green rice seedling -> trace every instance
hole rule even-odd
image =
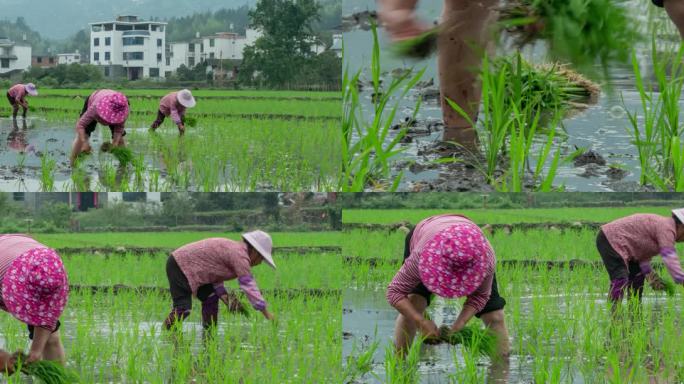
[[[387,345],[385,349],[385,382],[393,384],[406,384],[419,382],[420,376],[418,366],[422,342],[422,338],[417,338],[404,354],[398,354],[393,344]]]
[[[390,173],[390,159],[403,151],[398,146],[407,130],[402,130],[391,141],[386,142],[399,106],[398,100],[393,106],[389,106],[391,99],[403,99],[422,77],[425,69],[418,71],[413,77],[409,70],[394,78],[385,88],[381,88],[381,74],[380,51],[376,24],[372,26],[373,40],[373,47],[371,65],[372,86],[375,94],[380,96],[375,98],[373,105],[373,114],[370,122],[366,122],[366,118],[360,107],[359,92],[356,86],[360,77],[361,71],[351,76],[346,69],[343,78],[343,95],[344,111],[342,125],[343,129],[342,170],[338,188],[343,191],[362,191],[369,185],[380,183],[380,179],[386,179]],[[396,190],[402,177],[401,173],[390,182],[389,190]],[[414,110],[414,118],[420,107],[419,99]],[[358,137],[357,142],[352,142],[354,133]]]
[[[41,157],[41,169],[40,180],[41,188],[43,192],[53,192],[55,188],[54,181],[54,172],[56,168],[56,160],[52,158],[48,155],[48,151],[46,150]]]
[[[22,362],[27,356],[21,352],[14,353],[14,356],[17,360],[18,369],[24,374],[38,378],[43,384],[63,384],[78,383],[80,380],[76,373],[66,368],[61,364],[55,361],[45,360],[41,360],[30,363],[24,364]]]
[[[197,126],[197,119],[193,117],[191,117],[185,116],[184,119],[186,125],[193,128]]]
[[[568,1],[558,0],[516,0],[505,3],[501,12],[502,26],[515,35],[518,45],[523,45],[537,39],[543,39],[548,43],[549,53],[553,58],[570,62],[589,71],[592,65],[598,62],[606,72],[611,63],[628,61],[628,53],[636,40],[640,38],[636,27],[638,23],[630,17],[626,8],[622,5],[609,0],[588,1],[584,0],[572,0]]]
[[[363,351],[357,352],[353,352],[348,356],[347,356],[345,369],[343,374],[345,382],[354,382],[372,371],[373,367],[373,357],[379,346],[380,342],[376,340],[371,343]],[[353,349],[356,350],[356,343]]]
[[[493,356],[497,350],[497,339],[495,334],[488,330],[480,328],[474,325],[470,325],[457,332],[452,332],[449,326],[444,326],[440,327],[440,336],[442,340],[452,345],[462,345],[473,350],[482,355]]]
[[[439,28],[433,28],[426,32],[425,32],[418,36],[393,43],[392,48],[393,52],[397,55],[411,58],[424,59],[433,53],[437,47],[437,41],[439,33]]]
[[[111,154],[117,159],[122,166],[125,166],[133,162],[134,158],[133,153],[130,148],[124,147],[114,147],[110,149]]]

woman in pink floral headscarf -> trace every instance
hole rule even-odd
[[[106,89],[96,91],[89,96],[85,101],[81,116],[76,125],[76,131],[77,135],[74,141],[70,160],[72,165],[79,154],[83,152],[91,152],[91,147],[89,141],[90,136],[96,127],[97,123],[109,126],[112,134],[112,144],[114,147],[125,146],[124,137],[126,135],[125,128],[125,123],[129,113],[129,102],[125,95],[119,92]]]
[[[407,237],[404,263],[389,285],[387,292],[387,301],[400,312],[396,322],[395,335],[395,344],[400,353],[409,348],[417,329],[421,330],[425,337],[432,339],[439,336],[439,330],[434,322],[424,317],[424,313],[429,305],[433,294],[446,298],[467,297],[463,308],[450,329],[455,332],[461,330],[474,316],[480,317],[489,328],[498,335],[499,355],[506,356],[509,350],[508,335],[503,316],[504,299],[499,296],[495,278],[495,254],[490,244],[479,227],[465,216],[446,214],[427,218],[417,224]]]
[[[69,287],[66,273],[61,259],[55,251],[27,236],[18,234],[14,235],[0,235],[0,308],[28,326],[29,336],[32,341],[27,362],[37,361],[43,359],[64,362],[65,355],[58,331],[60,326],[59,319],[66,305]]]

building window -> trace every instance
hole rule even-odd
[[[213,38],[209,40],[209,43],[210,47],[215,47],[215,38],[214,40]]]
[[[49,58],[49,62],[50,64],[54,64],[54,58],[50,57],[52,58]]]
[[[128,31],[133,30],[133,27],[130,25],[125,25],[117,24],[115,28],[118,31]]]
[[[157,55],[157,62],[162,62],[162,55],[163,54],[159,53]]]
[[[150,68],[149,71],[149,76],[152,78],[158,78],[160,74],[160,72],[159,68]]]
[[[190,44],[189,45],[189,52],[194,53],[195,51],[195,45],[196,44],[192,43]]]
[[[143,52],[124,52],[123,55],[123,60],[144,60],[144,56]]]
[[[190,57],[189,60],[189,67],[191,68],[195,66],[195,59],[194,57]]]
[[[122,200],[125,202],[146,202],[147,194],[146,192],[123,192],[122,195]]]
[[[38,63],[42,63],[42,57],[36,57],[36,62]]]
[[[110,68],[111,67],[105,67],[104,69],[104,73],[105,77],[109,77],[111,73]]]
[[[124,37],[123,40],[123,45],[125,46],[140,45],[144,45],[144,37]]]
[[[104,55],[104,59],[105,61],[109,61],[111,59],[110,52],[105,52]]]
[[[168,66],[172,65],[170,63],[170,59],[168,56],[166,59],[166,65]]]
[[[98,38],[94,38],[94,46],[97,46],[95,47],[99,46],[100,42],[100,39]]]
[[[111,38],[109,37],[105,37],[105,46],[110,46],[111,44]]]
[[[25,193],[23,192],[13,192],[13,200],[16,201],[25,201]]]
[[[163,40],[161,39],[157,39],[157,47],[162,47],[163,45]]]
[[[215,58],[215,54],[216,53],[212,52],[210,54],[210,59],[214,59]]]
[[[99,52],[95,52],[94,55],[94,61],[97,61],[95,62],[99,61]]]

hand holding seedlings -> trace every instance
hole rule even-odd
[[[263,316],[268,320],[273,321],[275,321],[275,317],[266,309],[265,308],[262,312]]]
[[[8,375],[8,376],[15,373],[16,365],[16,360],[14,356],[3,350],[0,350],[0,371]]]
[[[230,312],[235,312],[239,313],[244,316],[248,317],[249,313],[241,302],[237,298],[226,293],[220,296],[221,301],[225,304]]]

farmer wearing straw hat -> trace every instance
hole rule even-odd
[[[675,243],[684,241],[684,208],[673,210],[671,218],[653,214],[637,214],[618,219],[602,226],[597,237],[596,244],[611,281],[610,285],[609,298],[615,309],[626,293],[640,299],[643,291],[644,282],[648,281],[654,290],[665,290],[665,283],[651,267],[651,259],[660,253],[667,269],[677,284],[684,284],[684,276],[675,247]]]
[[[243,234],[242,241],[235,241],[224,238],[210,238],[185,245],[172,252],[167,261],[166,270],[173,302],[173,307],[164,323],[166,329],[170,329],[176,322],[189,316],[192,306],[192,296],[197,297],[202,303],[202,323],[205,329],[216,323],[218,318],[218,300],[223,301],[231,310],[244,311],[239,301],[231,301],[223,281],[237,279],[240,287],[254,308],[262,313],[266,319],[272,320],[274,316],[266,309],[266,305],[250,269],[264,261],[274,269],[276,267],[272,257],[272,239],[267,233],[259,230]]]
[[[442,140],[456,142],[470,150],[477,150],[477,136],[475,127],[448,104],[447,99],[451,100],[461,107],[469,116],[471,121],[476,121],[481,95],[481,91],[478,76],[483,52],[488,46],[491,40],[490,26],[496,21],[498,0],[471,1],[467,0],[444,1],[441,26],[437,41],[439,82],[440,86],[440,101],[445,128]],[[431,26],[418,21],[415,12],[418,0],[378,0],[378,15],[393,42],[414,38],[430,30]]]
[[[74,141],[71,156],[71,164],[73,165],[75,160],[80,153],[84,152],[88,153],[92,150],[89,141],[90,136],[95,129],[98,123],[109,126],[112,134],[112,146],[117,147],[121,147],[125,146],[124,137],[126,135],[125,128],[125,123],[129,113],[129,102],[125,95],[119,92],[107,89],[95,91],[85,100],[81,115],[76,125],[76,131],[77,135]]]
[[[434,322],[424,317],[424,313],[431,301],[433,294],[446,298],[468,297],[459,315],[450,328],[455,332],[461,330],[473,316],[480,318],[497,335],[499,355],[506,357],[509,352],[508,332],[505,323],[503,311],[505,300],[499,295],[495,277],[495,254],[490,244],[479,227],[464,215],[444,214],[427,218],[418,223],[406,236],[404,258],[404,263],[389,285],[387,292],[387,299],[400,313],[396,321],[395,336],[395,344],[397,349],[402,352],[408,349],[418,328],[429,339],[439,337],[439,330]]]
[[[161,99],[159,108],[157,118],[153,123],[151,127],[152,131],[156,130],[164,121],[165,117],[170,116],[179,129],[179,133],[182,137],[185,131],[185,119],[184,119],[186,108],[195,108],[196,102],[190,90],[185,89],[180,91],[169,93]]]
[[[25,235],[0,235],[0,286],[1,292],[0,308],[28,326],[29,336],[32,342],[26,363],[43,359],[64,362],[65,355],[58,331],[60,327],[59,319],[66,305],[69,287],[65,270],[61,259],[55,251]],[[12,369],[15,363],[4,356],[5,365]]]
[[[28,102],[26,99],[26,95],[37,96],[38,94],[36,87],[32,82],[27,84],[17,84],[13,86],[8,90],[7,94],[7,98],[13,110],[13,119],[16,120],[18,111],[20,106],[22,107],[23,111],[22,117],[25,119],[27,117],[27,113],[29,106]]]

